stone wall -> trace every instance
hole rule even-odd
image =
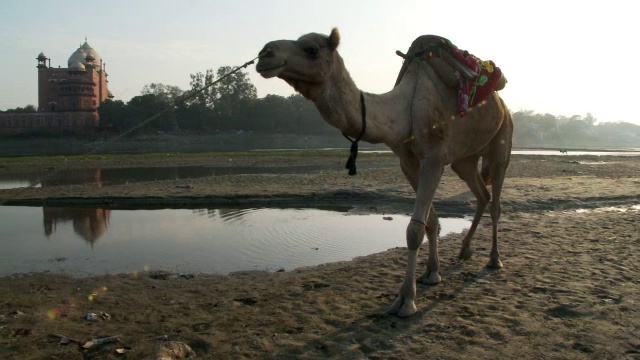
[[[0,113],[0,134],[18,134],[41,129],[58,130],[68,130],[85,133],[94,131],[98,124],[98,116],[97,112],[78,111],[74,112],[45,112],[23,113]]]

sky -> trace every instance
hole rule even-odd
[[[144,0],[76,1],[2,0],[0,17],[0,110],[37,103],[37,80],[36,57],[41,51],[50,58],[52,67],[67,67],[67,59],[86,39],[105,61],[111,91],[116,99],[127,102],[147,84],[158,83],[189,89],[190,75],[223,66],[239,66],[254,58],[266,42],[279,39],[295,39],[308,32],[328,33],[337,26],[342,38],[339,50],[352,77],[360,89],[372,93],[384,93],[392,88],[402,63],[395,50],[406,51],[413,40],[420,35],[434,34],[446,37],[459,47],[483,59],[493,60],[508,78],[508,85],[500,93],[511,111],[531,110],[537,113],[567,116],[592,114],[599,122],[624,121],[640,125],[640,115],[636,107],[640,78],[640,51],[635,38],[640,32],[635,2],[627,0],[538,0],[534,1],[488,0],[481,1],[383,0],[261,0],[184,0],[180,1]],[[247,70],[260,98],[268,94],[287,96],[295,92],[284,81],[277,79],[262,79],[251,65]]]

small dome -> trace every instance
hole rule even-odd
[[[37,59],[46,59],[46,55],[42,52],[38,55]]]
[[[72,64],[74,64],[77,62],[83,64],[87,55],[80,47],[69,57],[68,62],[68,67],[72,69]]]
[[[76,60],[72,62],[69,62],[68,67],[70,71],[84,71],[86,70],[85,65],[81,62]]]

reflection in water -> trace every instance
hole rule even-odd
[[[58,226],[66,223],[71,222],[74,232],[92,246],[95,242],[107,232],[111,213],[111,209],[91,208],[72,208],[50,207],[42,207],[43,216],[44,234],[48,239],[55,231]],[[218,219],[223,223],[228,223],[236,225],[243,225],[245,222],[244,218],[251,213],[260,210],[252,208],[225,208],[223,209],[196,209],[190,210],[195,214],[201,216],[205,216],[212,219]]]
[[[69,208],[43,207],[43,214],[44,234],[48,239],[55,230],[58,225],[71,221],[75,232],[83,239],[92,245],[103,235],[106,233],[109,221],[111,210],[107,209],[85,208]]]
[[[201,216],[205,216],[211,219],[219,219],[223,223],[227,223],[232,224],[241,225],[245,223],[245,218],[255,211],[260,211],[260,209],[252,208],[222,208],[218,209],[198,209],[192,210],[194,214]]]
[[[18,272],[43,271],[61,271],[77,276],[85,276],[112,273],[140,272],[146,269],[163,269],[179,272],[199,272],[224,274],[235,271],[292,269],[337,261],[343,261],[405,245],[404,235],[409,216],[394,214],[391,221],[378,214],[363,214],[315,209],[241,209],[200,209],[116,210],[81,208],[51,208],[0,206],[0,276]],[[442,234],[462,231],[471,223],[466,219],[442,219]]]

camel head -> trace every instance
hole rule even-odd
[[[256,70],[265,78],[277,77],[283,79],[297,91],[307,98],[313,98],[324,86],[329,80],[332,73],[339,63],[343,69],[344,65],[341,58],[336,50],[340,41],[340,36],[338,30],[334,28],[329,36],[316,33],[305,34],[297,40],[278,40],[267,43],[260,52]]]

